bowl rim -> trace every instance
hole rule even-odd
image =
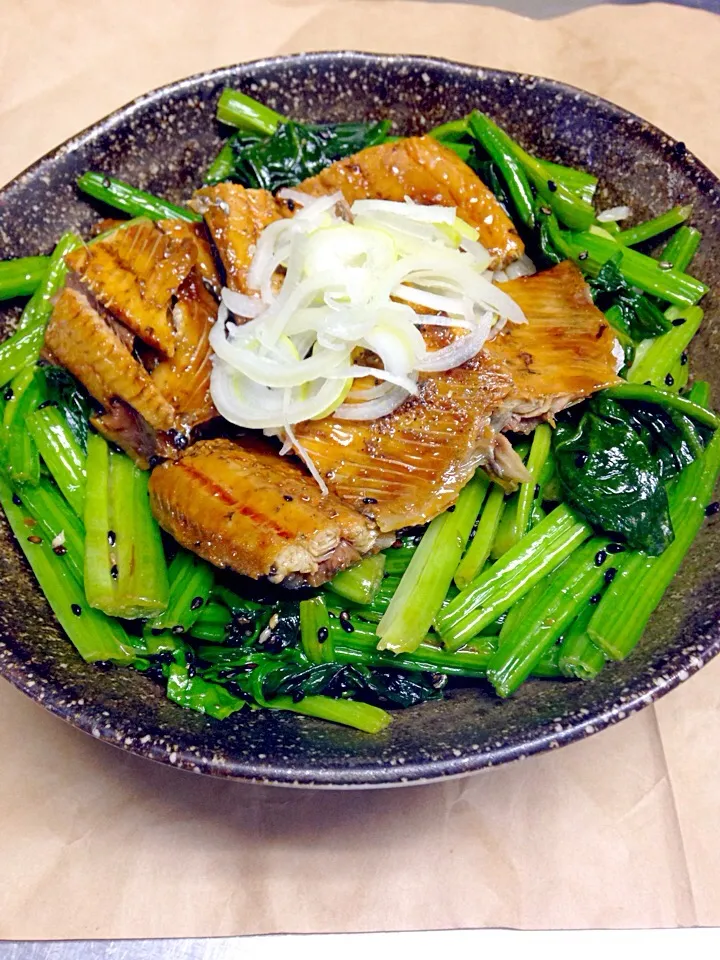
[[[115,725],[102,723],[92,710],[81,704],[69,712],[65,692],[57,680],[38,686],[26,676],[26,663],[12,651],[0,660],[0,673],[19,690],[71,725],[94,738],[147,759],[210,776],[266,785],[328,789],[361,789],[422,784],[466,776],[569,744],[613,726],[676,688],[720,653],[720,630],[715,635],[685,654],[683,663],[666,676],[648,672],[629,697],[616,699],[598,713],[591,713],[557,729],[550,722],[539,726],[540,732],[531,739],[435,760],[409,762],[389,768],[368,763],[350,767],[321,767],[308,769],[290,761],[285,767],[255,759],[247,761],[202,754],[182,747],[171,753],[153,738],[144,744],[136,737],[130,745]],[[326,66],[329,61],[351,61],[385,67],[408,64],[465,73],[476,80],[490,75],[509,82],[538,83],[547,89],[582,97],[615,113],[621,120],[638,124],[655,139],[672,148],[679,142],[657,127],[610,100],[563,81],[531,74],[470,64],[445,58],[402,53],[386,54],[346,49],[264,57],[205,70],[151,89],[100,118],[38,158],[0,188],[0,197],[43,169],[134,116],[139,110],[162,101],[169,95],[196,87],[204,82],[231,80],[239,70],[272,70],[290,62]],[[683,144],[682,163],[709,179],[720,196],[720,182],[715,174]]]

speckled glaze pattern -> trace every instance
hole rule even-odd
[[[101,669],[83,664],[58,626],[4,522],[0,534],[0,672],[18,688],[73,725],[99,739],[141,755],[199,773],[284,785],[352,787],[404,784],[466,774],[557,747],[588,736],[644,707],[700,669],[720,648],[720,526],[709,520],[650,626],[640,649],[624,663],[610,666],[592,683],[532,681],[511,701],[499,701],[483,685],[455,691],[445,700],[398,712],[389,730],[374,737],[292,714],[244,711],[227,721],[216,722],[173,706],[156,685],[128,669]],[[82,133],[39,161],[0,192],[0,258],[49,251],[63,229],[87,230],[98,214],[74,189],[75,176],[88,169],[106,171],[176,201],[188,197],[222,140],[214,115],[217,97],[226,84],[240,88],[294,118],[319,121],[391,118],[398,134],[416,133],[480,106],[527,146],[547,158],[587,168],[602,177],[602,204],[629,203],[638,217],[657,214],[674,203],[694,202],[694,221],[705,237],[692,271],[714,287],[705,302],[707,321],[692,347],[692,371],[720,390],[720,339],[717,335],[718,307],[720,186],[714,176],[679,144],[645,122],[607,102],[554,81],[418,57],[333,53],[273,59],[230,67],[185,80],[146,95]],[[7,305],[0,315],[0,334],[10,329],[17,309]]]

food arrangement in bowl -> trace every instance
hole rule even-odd
[[[63,629],[86,662],[133,667],[162,686],[172,702],[221,721],[244,709],[287,710],[378,734],[398,710],[441,698],[455,686],[478,685],[508,699],[528,680],[589,682],[632,652],[713,504],[720,450],[707,382],[691,379],[687,350],[702,321],[706,285],[687,272],[701,239],[688,204],[640,221],[628,205],[599,208],[596,175],[536,156],[480,109],[407,138],[391,133],[390,120],[303,124],[230,87],[218,98],[217,117],[232,132],[208,170],[186,185],[187,203],[175,204],[92,169],[76,182],[105,215],[86,236],[67,232],[49,257],[27,257],[0,264],[3,297],[30,296],[14,333],[0,346],[3,428],[0,449],[0,499],[12,529]]]

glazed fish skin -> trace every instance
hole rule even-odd
[[[179,461],[169,461],[154,469],[150,479],[151,506],[159,524],[181,544],[218,567],[227,567],[254,578],[268,577],[271,581],[291,585],[319,585],[339,570],[351,565],[376,547],[377,530],[373,524],[332,495],[323,497],[314,480],[296,463],[280,456],[266,443],[249,438],[238,441],[221,439],[197,442]]]
[[[205,286],[199,269],[195,266],[178,289],[177,300],[172,312],[175,349],[172,357],[160,360],[151,373],[152,382],[158,390],[172,405],[176,413],[176,425],[186,432],[195,425],[206,421],[217,415],[210,393],[210,378],[212,367],[209,333],[217,315],[217,304]]]
[[[78,248],[67,255],[66,260],[69,267],[99,302],[145,343],[167,356],[174,354],[174,339],[170,316],[171,299],[196,261],[195,242],[188,237],[174,237],[164,232],[151,221],[144,220],[118,229],[107,237]]]
[[[489,189],[457,155],[430,136],[404,138],[391,143],[366,148],[354,155],[337,161],[314,177],[303,181],[296,189],[318,196],[340,190],[349,204],[359,199],[379,199],[403,202],[407,196],[419,204],[456,206],[458,215],[479,231],[479,242],[489,251],[494,267],[504,266],[521,256],[525,247],[512,222]]]
[[[498,364],[489,364],[477,358],[462,367],[423,378],[417,397],[410,398],[392,414],[374,421],[348,421],[330,417],[297,425],[296,436],[327,481],[329,488],[343,500],[374,520],[382,532],[427,522],[450,506],[478,466],[491,459],[497,435],[491,424],[492,416],[508,397],[512,388],[512,380]]]
[[[116,398],[130,405],[156,430],[168,430],[174,425],[175,412],[171,404],[160,392],[147,372],[96,309],[85,293],[68,285],[59,294],[45,336],[45,345],[53,359],[65,367],[84,384],[93,397],[105,406]]]
[[[535,427],[528,418],[543,416],[547,418],[564,407],[618,381],[613,352],[614,334],[601,311],[594,305],[589,288],[578,268],[568,260],[550,269],[502,284],[501,288],[517,302],[530,322],[525,325],[507,325],[500,335],[486,344],[486,353],[511,376],[513,383],[512,403],[508,409],[515,415],[503,428],[516,430],[524,427]]]
[[[168,219],[156,222],[158,228],[168,236],[180,240],[188,240],[192,243],[194,250],[194,262],[204,282],[218,299],[222,289],[222,282],[205,224],[174,219]]]
[[[276,201],[271,192],[260,189],[247,189],[235,183],[221,183],[215,186],[199,189],[194,195],[191,206],[203,216],[220,256],[226,275],[227,286],[234,291],[246,294],[255,292],[248,287],[247,276],[255,246],[264,228],[288,213],[287,208]]]
[[[485,464],[505,483],[527,478],[501,431],[531,429],[564,407],[616,381],[613,334],[602,313],[594,306],[587,286],[574,264],[564,263],[544,272],[502,285],[524,310],[528,324],[507,324],[479,355],[458,369],[423,376],[418,397],[408,399],[396,412],[377,421],[344,421],[332,417],[298,425],[294,431],[335,494],[375,520],[382,532],[428,521],[452,504],[476,467]],[[433,326],[424,331],[427,340],[443,347],[452,335]]]

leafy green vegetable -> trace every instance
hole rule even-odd
[[[353,123],[318,125],[306,125],[291,121],[279,124],[275,133],[266,138],[256,139],[244,132],[233,139],[234,167],[233,177],[247,187],[268,189],[273,192],[283,187],[296,185],[306,178],[314,176],[333,162],[363,149],[383,142],[390,126],[390,120],[373,124]]]
[[[653,555],[659,555],[673,539],[664,480],[664,461],[652,451],[648,425],[639,412],[633,417],[624,406],[601,393],[585,404],[579,421],[559,423],[554,435],[554,450],[557,468],[566,498],[597,528],[625,539],[631,547],[644,550]]]
[[[616,305],[620,312],[613,311],[614,325],[636,342],[646,339],[657,337],[671,329],[671,323],[649,297],[631,288],[625,280],[619,267],[622,254],[618,254],[603,265],[596,278],[589,282],[596,304],[605,311]]]
[[[90,403],[88,395],[84,387],[64,368],[57,366],[46,366],[39,368],[37,373],[43,376],[45,381],[45,389],[48,399],[53,405],[57,406],[67,422],[71,432],[83,451],[87,451],[87,444],[88,424],[90,416]]]

